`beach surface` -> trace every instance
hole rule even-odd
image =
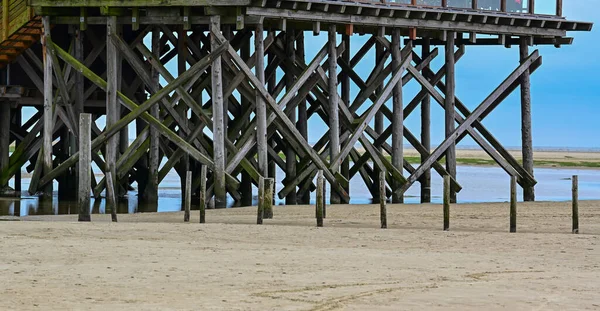
[[[207,211],[207,224],[198,224],[198,211],[192,213],[192,223],[183,223],[183,213],[172,213],[119,215],[119,223],[110,223],[110,215],[92,215],[93,223],[76,223],[76,216],[34,216],[3,219],[16,221],[0,221],[0,309],[7,310],[395,310],[575,310],[600,309],[600,201],[580,202],[580,235],[571,234],[570,202],[519,203],[518,233],[508,234],[508,203],[453,205],[451,209],[451,231],[442,231],[442,210],[440,205],[388,205],[388,230],[379,229],[379,205],[328,205],[325,228],[315,228],[314,206],[275,206],[275,219],[256,226],[256,207]]]

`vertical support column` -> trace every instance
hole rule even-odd
[[[373,198],[374,202],[378,202],[380,196],[379,191],[378,182],[377,182],[380,170],[376,165],[374,165],[373,174],[371,178],[373,181]],[[374,125],[375,131],[378,135],[382,134],[384,130],[384,116],[382,112],[378,111],[375,117]],[[376,46],[375,58],[376,64],[382,61],[384,54],[384,47],[378,42]],[[379,27],[377,35],[381,37],[385,37],[385,27]],[[379,85],[376,90],[377,97],[381,94],[383,90],[383,86]],[[381,152],[384,150],[381,146],[377,148]]]
[[[211,69],[212,79],[212,97],[213,119],[213,130],[214,161],[215,167],[213,174],[214,180],[215,208],[226,208],[227,200],[225,172],[225,139],[223,100],[221,56],[214,58]],[[211,32],[220,33],[220,16],[210,16],[211,46],[212,51],[218,46],[215,36]]]
[[[184,206],[184,222],[189,222],[190,220],[191,207],[192,177],[192,173],[191,171],[187,171],[185,175],[185,185]]]
[[[240,193],[242,197],[241,198],[241,206],[252,206],[253,197],[252,192],[252,180],[250,175],[244,170],[242,170],[241,175]],[[239,113],[237,122],[242,122],[246,125],[242,128],[246,128],[249,123],[249,118],[242,119],[244,112],[250,105],[250,101],[246,96],[241,95],[241,108]],[[246,61],[250,58],[250,46],[251,44],[249,36],[243,43],[240,49],[240,55],[243,60]],[[264,80],[260,82],[264,84]],[[260,174],[264,177],[267,176]]]
[[[451,195],[451,191],[450,176],[448,175],[444,175],[443,178],[443,228],[444,232],[449,230],[450,218],[450,211]]]
[[[509,232],[513,233],[516,232],[517,224],[517,186],[516,177],[511,175],[510,180],[510,213],[509,228]]]
[[[257,134],[258,172],[264,177],[268,176],[268,156],[267,133],[267,113],[266,104],[261,96],[257,91],[256,98],[256,102]],[[256,75],[261,84],[265,84],[264,47],[264,33],[263,24],[259,23],[256,27],[255,36],[255,45],[256,63],[255,67]]]
[[[120,108],[117,100],[118,82],[118,69],[119,67],[118,62],[119,58],[117,49],[110,37],[112,35],[117,33],[117,24],[116,17],[110,15],[107,19],[107,87],[106,102],[106,123],[107,127],[115,124],[119,119]],[[113,177],[117,176],[116,171],[117,152],[119,140],[119,135],[114,135],[108,139],[106,149],[106,172],[110,171]],[[106,186],[107,198],[118,196],[116,190],[118,183],[115,179],[115,184],[113,188]]]
[[[317,179],[316,200],[316,213],[317,227],[323,227],[323,222],[325,205],[324,188],[325,187],[324,182],[323,171],[319,170]]]
[[[207,203],[206,200],[206,195],[207,173],[207,167],[206,165],[202,165],[200,169],[200,189],[199,198],[200,204],[199,208],[200,216],[199,222],[201,223],[205,223],[206,222],[205,213]]]
[[[50,173],[53,167],[52,155],[53,127],[53,79],[52,58],[50,54],[47,50],[47,41],[50,37],[50,21],[48,16],[44,16],[42,19],[44,32],[42,43],[44,63],[44,91],[43,138],[43,145],[41,150],[42,154],[42,171],[44,175]],[[43,190],[43,197],[51,200],[53,189],[53,183],[49,181]]]
[[[140,195],[144,204],[148,204],[154,206],[158,204],[158,192],[159,176],[158,176],[160,161],[159,138],[159,132],[154,127],[150,127],[149,132],[149,150],[148,177],[146,187]],[[160,56],[160,31],[158,28],[154,28],[152,32],[152,54],[159,59]],[[159,72],[153,68],[151,72],[152,82],[157,90],[158,88],[159,90],[160,80]],[[150,108],[150,114],[154,117],[160,120],[159,105],[157,104]]]
[[[404,118],[403,111],[403,98],[402,81],[400,81],[394,86],[393,93],[393,115],[391,123],[392,123],[392,164],[401,172],[403,172],[403,164],[404,160],[403,153],[403,122]],[[394,72],[400,69],[401,62],[400,37],[400,28],[394,28],[392,32],[392,66]],[[400,186],[396,180],[393,180],[392,203],[403,203],[403,194],[398,195],[395,190]]]
[[[421,143],[425,148],[429,154],[431,152],[430,127],[431,122],[430,101],[431,98],[428,92],[427,94],[421,103]],[[427,169],[421,177],[420,182],[421,193],[420,197],[421,203],[431,203],[431,170]],[[426,59],[430,53],[430,38],[423,38],[422,51],[422,59]],[[427,158],[427,155],[421,155],[421,163],[425,162]],[[430,69],[429,64],[424,69]]]
[[[347,108],[350,104],[350,91],[351,87],[350,82],[350,77],[344,70],[341,75],[341,98],[343,102],[342,105],[346,105]],[[350,36],[347,34],[342,34],[342,42],[344,43],[345,49],[341,56],[343,60],[346,64],[350,64]],[[341,168],[340,170],[342,175],[350,182],[350,159],[351,158],[347,157],[342,160]],[[344,190],[350,195],[350,187],[345,185]],[[345,145],[347,141],[342,141],[340,145]],[[349,203],[348,201],[343,203]]]
[[[387,214],[386,203],[387,199],[385,194],[386,192],[386,173],[385,171],[381,171],[379,175],[378,184],[379,184],[380,198],[380,220],[382,230],[387,228]]]
[[[187,69],[187,62],[188,50],[186,40],[187,36],[187,32],[182,25],[177,26],[178,37],[177,44],[177,50],[178,76],[182,75]],[[185,189],[186,185],[186,175],[190,168],[190,159],[188,154],[186,152],[181,158],[178,164],[178,168],[180,179],[181,191],[183,202],[187,202]],[[178,105],[177,111],[180,115],[183,122],[186,126],[189,124],[188,119],[188,108],[186,104],[180,101]],[[185,139],[187,135],[180,129],[179,132],[179,136]]]
[[[525,170],[533,176],[533,152],[532,135],[531,110],[530,73],[528,69],[520,76],[521,90],[521,120],[522,148],[523,166]],[[529,40],[525,37],[520,37],[520,59],[522,63],[529,55],[528,42]],[[527,186],[523,188],[523,197],[524,201],[535,201],[535,194],[533,186]]]
[[[277,84],[277,72],[275,70],[267,82],[267,89],[269,94],[273,95]],[[268,174],[270,178],[276,179],[276,174],[277,166],[275,161],[271,160],[268,164]],[[276,56],[272,53],[268,53],[268,65],[275,61]],[[274,139],[272,137],[268,142],[269,146],[274,148],[276,144]],[[270,30],[269,35],[274,37],[275,35],[274,31]]]
[[[446,73],[446,81],[445,114],[445,134],[446,138],[450,136],[455,129],[455,122],[454,118],[455,110],[455,60],[454,56],[455,40],[455,32],[448,32],[445,51]],[[453,142],[446,152],[446,168],[449,174],[454,178],[456,178],[456,163],[455,142]],[[450,189],[450,203],[456,203],[456,193],[454,189]]]
[[[305,99],[299,100],[298,109],[298,117],[297,128],[305,140],[308,141],[308,124],[307,103]],[[302,30],[298,35],[296,42],[296,54],[298,58],[301,63],[305,63],[305,48],[304,31]],[[302,197],[298,198],[299,203],[304,204],[310,204],[310,192],[306,191]],[[298,166],[298,170],[302,170],[302,168]]]
[[[22,178],[21,167],[19,167],[15,173],[14,185],[14,189],[17,193],[22,191]],[[22,125],[22,107],[18,105],[15,109],[14,114],[14,126],[19,127]],[[21,144],[21,140],[17,138],[15,142],[15,146],[17,147]]]
[[[574,234],[578,234],[579,232],[579,226],[578,199],[578,176],[573,174],[572,179],[572,233]]]
[[[91,122],[92,122],[90,114],[80,114],[79,121],[79,151],[80,153],[78,165],[78,195],[79,217],[79,221],[91,221],[90,210],[91,182]]]
[[[296,176],[296,168],[297,164],[295,151],[291,147],[287,147],[285,152],[286,156],[286,180],[293,180]],[[290,65],[295,63],[295,31],[291,27],[286,32],[286,44],[285,51]],[[293,72],[295,71],[290,67],[285,74],[286,89],[289,90],[293,85],[295,81]],[[294,191],[292,191],[287,195],[285,200],[287,205],[293,205],[297,204],[297,198],[296,187],[294,187]],[[296,123],[296,110],[293,108],[288,117],[292,123]]]
[[[2,172],[9,167],[9,163],[10,134],[11,119],[10,112],[10,102],[2,102],[0,105],[0,172]],[[0,191],[4,188],[8,186],[8,182],[7,184],[0,185]]]
[[[337,85],[338,84],[337,73],[338,66],[337,65],[337,31],[335,23],[334,24],[329,25],[328,35],[329,75],[328,85],[329,99],[329,113],[330,159],[332,161],[337,158],[340,152],[340,134],[338,98]],[[330,204],[340,204],[340,196],[334,191],[330,191]],[[339,172],[339,162],[337,163],[332,163],[332,169]]]

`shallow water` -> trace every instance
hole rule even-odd
[[[571,201],[571,178],[574,174],[579,176],[579,200],[600,200],[600,170],[536,168],[535,175],[537,182],[536,189],[536,201]],[[457,196],[458,203],[489,202],[504,202],[509,200],[509,177],[501,168],[474,166],[458,166],[457,171],[457,178],[463,189]],[[136,191],[130,192],[126,198],[119,201],[118,213],[155,212],[163,212],[178,211],[182,210],[179,178],[173,171],[160,185],[158,206],[139,205]],[[20,201],[0,201],[0,215],[22,216],[31,215],[73,214],[77,213],[77,202],[59,202],[55,195],[52,203],[41,204],[39,199],[34,196],[23,196]],[[359,175],[350,181],[351,204],[367,204],[372,202],[370,194]],[[432,203],[441,203],[442,189],[442,178],[433,171],[432,178]],[[413,187],[408,190],[405,197],[405,203],[419,203],[420,186],[417,182]],[[92,213],[105,213],[105,200],[92,200]],[[277,176],[276,189],[282,189],[281,178],[284,172],[278,171]],[[29,185],[29,180],[24,178],[22,188],[27,189]],[[257,189],[253,189],[254,205],[257,201]],[[275,204],[282,205],[286,201],[276,198]],[[518,186],[518,197],[521,201],[522,193]],[[311,196],[311,204],[314,204],[314,192]],[[233,206],[235,202],[230,198],[229,206]],[[55,190],[59,186],[55,182]],[[331,190],[327,186],[327,194]]]

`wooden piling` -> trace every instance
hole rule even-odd
[[[110,209],[112,222],[116,222],[118,221],[117,217],[117,213],[118,203],[115,192],[110,193],[110,195],[107,191],[107,196],[106,205],[107,209]],[[106,173],[106,179],[107,189],[114,189],[115,187],[114,178],[111,171],[109,169]]]
[[[0,105],[0,173],[9,167],[10,132],[11,121],[10,110],[10,102],[2,102]],[[3,187],[7,187],[9,183],[5,183],[7,184],[0,185],[0,193]]]
[[[450,176],[448,175],[444,175],[443,180],[443,217],[444,219],[443,223],[443,228],[444,232],[449,230],[450,220],[450,213],[451,193]]]
[[[305,98],[301,98],[298,104],[298,115],[297,128],[300,133],[305,140],[308,141],[308,123],[307,102]],[[299,62],[304,64],[306,62],[305,51],[305,46],[304,31],[300,31],[297,36],[296,43],[296,57],[298,58]],[[310,191],[305,191],[301,197],[297,198],[299,204],[310,204]],[[299,164],[297,167],[297,171],[301,171],[303,169]]]
[[[80,154],[78,164],[78,191],[79,221],[91,221],[90,208],[91,186],[91,163],[92,159],[91,152],[91,124],[92,120],[90,114],[80,114],[79,119],[79,152]]]
[[[259,179],[258,195],[257,214],[257,224],[263,224],[265,200],[265,178],[261,176]]]
[[[393,111],[391,123],[392,123],[392,165],[402,173],[404,158],[403,153],[404,127],[403,122],[404,118],[403,109],[403,98],[402,81],[399,81],[393,89]],[[392,31],[392,62],[393,70],[395,71],[399,70],[401,65],[400,34],[400,28],[394,28]],[[392,203],[403,203],[404,194],[398,194],[395,190],[401,186],[398,181],[399,180],[393,179]]]
[[[225,173],[225,129],[224,127],[225,113],[223,109],[223,94],[221,56],[213,58],[211,70],[212,95],[213,121],[213,130],[214,162],[215,168],[213,173],[214,179],[213,190],[215,197],[215,208],[226,208],[227,200]],[[216,15],[210,17],[210,26],[211,36],[210,34],[211,49],[214,51],[219,45],[213,33],[220,33],[220,27],[221,23],[220,16]]]
[[[270,178],[265,178],[264,181],[264,192],[263,209],[263,213],[264,219],[272,219],[273,217],[273,210],[274,188],[274,179]]]
[[[192,172],[187,170],[186,174],[185,183],[185,195],[183,199],[184,199],[184,222],[190,222],[191,204],[192,182]]]
[[[106,124],[107,128],[117,123],[120,119],[120,106],[118,102],[117,97],[120,76],[118,72],[119,67],[118,60],[120,59],[118,56],[119,51],[114,43],[109,37],[113,34],[117,34],[117,21],[115,16],[109,16],[107,19],[107,44],[106,48],[107,58],[107,72],[106,105]],[[105,172],[110,171],[113,177],[116,179],[116,165],[119,139],[119,135],[114,135],[107,139],[106,150],[106,165]],[[115,180],[114,188],[106,187],[106,192],[107,198],[117,197],[117,186],[118,182]]]
[[[329,77],[328,83],[329,89],[329,137],[330,141],[329,145],[330,157],[331,161],[337,158],[340,152],[340,133],[338,91],[338,77],[337,52],[337,32],[335,23],[330,25],[329,24],[328,39],[329,71],[328,73]],[[331,191],[330,196],[330,204],[340,204],[340,197],[335,191]],[[338,172],[340,163],[337,163],[332,163],[331,169]]]
[[[578,234],[579,232],[579,223],[578,202],[578,176],[573,174],[572,179],[572,233],[574,234]]]
[[[530,71],[526,70],[520,77],[521,91],[521,125],[522,147],[523,168],[533,177],[533,153],[532,134],[531,111]],[[529,57],[528,39],[527,37],[520,37],[520,61],[523,62]],[[535,194],[533,186],[527,186],[523,188],[523,197],[524,201],[535,201]]]
[[[342,103],[340,103],[346,107],[350,106],[351,96],[351,81],[350,77],[344,69],[341,74],[341,97]],[[342,41],[345,47],[344,51],[342,54],[342,59],[346,64],[350,64],[351,60],[351,56],[350,37],[348,34],[342,34]],[[340,172],[349,182],[351,178],[350,173],[350,157],[345,157],[342,162]],[[344,190],[350,195],[350,188],[348,182],[348,186],[344,186]],[[342,146],[345,144],[346,140],[340,142]],[[344,203],[349,203],[349,201]]]
[[[517,226],[517,184],[516,177],[511,175],[510,180],[510,232],[512,233],[516,232]]]
[[[44,64],[44,87],[43,140],[43,148],[41,149],[42,165],[42,170],[44,175],[49,174],[53,168],[52,154],[53,130],[54,125],[53,114],[53,61],[51,55],[48,50],[48,42],[50,39],[51,28],[50,27],[50,17],[45,15],[42,19],[44,30],[44,34],[42,37],[42,44]],[[53,194],[53,185],[51,181],[43,188],[43,199],[51,199]]]
[[[446,77],[445,103],[444,107],[445,111],[445,132],[446,138],[451,136],[455,129],[455,58],[454,54],[455,44],[455,32],[448,32],[446,42],[445,55]],[[447,148],[446,155],[446,168],[449,174],[454,178],[456,178],[456,163],[455,142],[453,141],[451,145]],[[450,203],[456,203],[456,192],[452,189],[448,189],[450,192]]]
[[[373,175],[371,176],[373,188],[372,192],[374,201],[377,202],[380,197],[378,184],[377,182],[380,170],[378,166],[374,165],[373,171]],[[374,126],[375,132],[379,135],[383,134],[384,128],[384,116],[382,111],[378,111],[375,117]],[[385,61],[383,58],[385,54],[385,50],[383,45],[378,42],[375,47],[375,66],[381,62]],[[385,27],[378,27],[377,32],[377,36],[381,37],[385,37]],[[383,90],[383,85],[378,85],[375,92],[379,98]],[[380,145],[377,149],[381,152],[384,151]]]
[[[256,95],[256,106],[255,104],[257,123],[257,142],[258,164],[258,171],[263,177],[268,176],[268,162],[267,127],[267,115],[266,104],[258,92]],[[265,83],[264,46],[264,33],[263,24],[259,23],[256,27],[254,41],[255,39],[255,44],[256,62],[255,66],[256,70],[256,75],[259,81],[264,84]]]
[[[317,227],[323,227],[323,223],[324,203],[324,184],[323,171],[319,170],[317,179],[316,202],[316,211]]]
[[[249,173],[244,170],[241,173],[241,182],[239,191],[241,195],[241,206],[252,206],[253,201],[252,182],[252,178]],[[250,100],[251,99],[242,94],[240,100],[241,105],[239,110],[239,114],[236,116],[236,120],[233,122],[242,122],[245,128],[249,127],[250,119],[244,115],[244,111],[251,108]],[[247,37],[244,41],[240,49],[240,56],[244,61],[248,61],[250,57],[250,47],[251,43],[250,41],[251,37]]]
[[[200,171],[200,193],[199,198],[200,204],[199,208],[200,218],[199,222],[201,223],[205,223],[206,221],[206,216],[205,218],[207,200],[206,195],[207,173],[207,167],[206,165],[202,165]]]
[[[379,175],[380,204],[380,214],[381,228],[383,229],[387,228],[387,215],[386,204],[387,200],[386,195],[386,183],[385,176],[386,178],[386,173],[385,171],[381,171]]]
[[[431,143],[430,139],[431,127],[430,96],[428,92],[426,94],[421,102],[421,144],[427,152],[427,154],[421,154],[421,164],[426,160],[429,153],[430,153]],[[431,170],[427,169],[423,174],[420,180],[420,203],[431,203]],[[422,51],[422,59],[426,59],[430,54],[430,38],[423,38]],[[426,65],[424,70],[426,71],[430,69],[430,65]],[[425,86],[421,89],[426,91]]]
[[[296,176],[296,169],[297,163],[296,158],[296,154],[291,146],[289,146],[285,149],[286,167],[286,179],[293,180]],[[289,64],[293,64],[296,58],[295,45],[295,33],[293,29],[288,29],[285,33],[285,52],[289,62]],[[293,68],[288,68],[285,73],[285,79],[286,89],[290,89],[294,85],[295,79],[293,72],[294,72]],[[296,189],[294,186],[294,191],[291,191],[286,197],[285,201],[287,205],[293,205],[297,204],[297,196]],[[294,124],[296,121],[296,111],[294,108],[288,115],[289,120]]]

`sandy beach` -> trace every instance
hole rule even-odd
[[[507,203],[454,205],[451,210],[451,232],[442,232],[442,211],[440,205],[388,205],[388,230],[378,229],[379,215],[377,205],[328,206],[325,228],[315,228],[313,206],[275,207],[275,218],[260,226],[255,225],[256,207],[207,211],[207,224],[198,224],[198,211],[192,213],[193,223],[184,224],[182,213],[119,215],[119,223],[110,223],[109,215],[93,215],[93,223],[76,223],[76,216],[28,216],[16,221],[0,221],[0,309],[15,310],[344,310],[538,310],[576,310],[600,308],[600,201],[580,202],[581,235],[570,234],[570,203],[523,203],[519,205],[518,234],[508,234],[508,207]]]

